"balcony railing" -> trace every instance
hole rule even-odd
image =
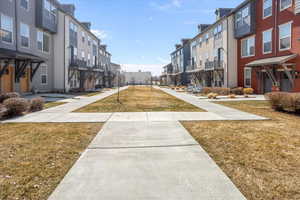
[[[222,61],[214,61],[214,68],[217,69],[223,69],[224,67],[224,62]]]
[[[70,67],[85,68],[89,67],[88,66],[86,61],[75,58],[74,58],[72,59],[71,59],[70,63]]]
[[[205,64],[205,70],[213,70],[215,65],[215,62],[213,61],[206,61]]]

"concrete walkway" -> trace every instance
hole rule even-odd
[[[246,200],[245,198],[202,148],[189,134],[182,126],[179,122],[107,122],[86,151],[85,151],[48,200],[122,200],[197,200],[201,199],[210,200]]]
[[[217,104],[204,100],[202,100],[193,95],[184,93],[180,93],[173,90],[164,88],[160,88],[160,89],[169,94],[177,98],[187,102],[193,105],[203,109],[207,111],[218,115],[222,117],[227,120],[266,120],[267,118],[248,113],[221,105]]]

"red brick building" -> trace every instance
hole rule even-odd
[[[235,20],[235,34],[238,44],[238,85],[244,87],[250,87],[254,88],[256,93],[265,93],[275,89],[279,89],[283,91],[300,92],[300,4],[300,0],[247,0],[234,10]]]

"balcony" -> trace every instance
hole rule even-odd
[[[69,66],[74,68],[85,70],[89,69],[88,68],[88,66],[86,61],[75,58],[71,59]]]
[[[224,61],[214,61],[214,69],[224,69]]]
[[[206,61],[205,64],[205,70],[209,71],[210,70],[214,70],[215,62],[213,61]]]

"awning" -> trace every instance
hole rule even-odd
[[[0,48],[0,59],[8,59],[25,60],[31,60],[31,62],[45,62],[45,59],[42,58],[34,55],[32,54],[22,52],[6,49]]]
[[[195,73],[200,72],[205,70],[202,69],[197,69],[193,70],[190,70],[185,73]]]
[[[269,65],[281,65],[290,60],[295,58],[299,54],[293,54],[286,56],[276,57],[261,59],[253,61],[245,65],[248,67],[266,66]]]

